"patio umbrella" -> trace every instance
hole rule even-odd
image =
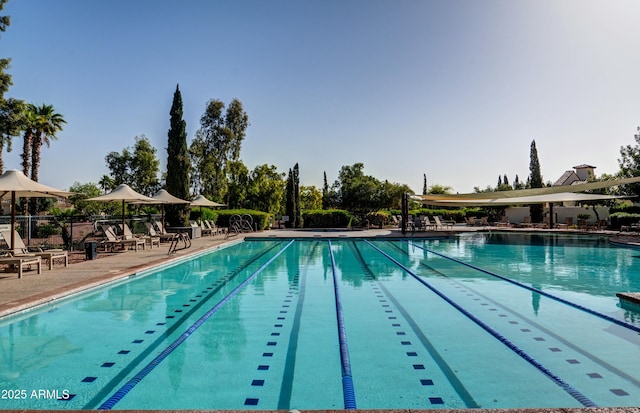
[[[105,202],[122,201],[122,225],[123,231],[125,226],[125,203],[150,203],[148,204],[158,203],[158,200],[146,196],[137,192],[127,185],[125,184],[121,184],[109,193],[104,195],[87,199],[87,201],[94,201]]]
[[[164,204],[188,204],[191,202],[174,196],[165,190],[162,189],[157,192],[151,197],[155,200],[160,201],[161,205],[161,210],[162,214],[161,217],[161,221],[164,229],[165,226],[164,217]]]
[[[11,232],[10,249],[14,249],[15,239],[15,219],[16,215],[15,206],[16,197],[26,198],[27,197],[67,197],[73,194],[72,192],[64,191],[38,183],[28,178],[19,170],[12,169],[4,172],[0,177],[0,198],[10,194],[11,198]]]
[[[193,201],[191,201],[190,205],[193,206],[199,206],[200,208],[200,213],[201,223],[202,221],[202,206],[213,207],[226,206],[226,204],[222,204],[212,201],[211,201],[202,195],[198,195]]]

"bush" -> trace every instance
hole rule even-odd
[[[260,211],[245,209],[233,209],[229,210],[216,210],[217,216],[216,225],[220,227],[229,227],[229,221],[232,215],[249,215],[252,217],[254,224],[257,224],[257,230],[263,230],[267,228],[269,224],[272,215],[268,213]]]
[[[55,225],[49,224],[41,224],[36,227],[36,235],[34,235],[38,238],[46,238],[52,235],[59,235],[62,233],[62,229],[59,227]]]
[[[620,229],[621,226],[628,226],[640,222],[640,213],[615,212],[609,216],[611,224],[611,228],[616,229]]]
[[[210,209],[206,207],[202,207],[202,219],[206,220],[210,220],[216,222],[218,218],[219,211]],[[190,209],[189,220],[194,220],[199,222],[201,217],[200,207]]]
[[[349,227],[354,219],[354,216],[346,210],[310,210],[302,212],[303,228],[344,228]]]

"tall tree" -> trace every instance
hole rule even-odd
[[[301,215],[300,202],[300,194],[299,171],[299,166],[297,162],[293,167],[293,171],[294,188],[293,186],[294,205],[295,227],[298,228],[302,227]]]
[[[200,126],[189,149],[192,162],[195,172],[192,186],[200,188],[203,194],[217,200],[224,200],[228,191],[229,179],[229,163],[238,161],[242,143],[244,139],[246,130],[249,125],[248,116],[244,110],[240,101],[235,99],[231,102],[224,115],[225,105],[221,100],[213,99],[208,102],[205,111],[200,120]]]
[[[250,208],[255,209],[273,214],[280,212],[285,186],[284,177],[285,173],[278,173],[277,168],[273,165],[264,164],[255,167],[249,174],[247,186],[246,205]]]
[[[174,93],[172,105],[170,111],[170,127],[168,131],[167,158],[167,170],[165,183],[165,187],[168,192],[177,197],[183,199],[189,199],[190,177],[190,160],[187,142],[186,123],[183,119],[183,104],[178,84]],[[175,226],[185,226],[188,222],[188,206],[182,205],[168,205],[166,209],[166,218],[168,222]]]
[[[290,228],[294,228],[295,226],[294,216],[295,212],[295,199],[294,194],[294,181],[292,169],[290,167],[286,183],[285,214],[288,218],[288,222],[285,222],[285,227]]]
[[[31,179],[38,182],[39,178],[39,170],[41,159],[41,149],[44,142],[48,148],[52,140],[57,140],[56,133],[63,130],[63,124],[67,123],[63,116],[55,111],[54,106],[43,104],[35,109],[37,118],[34,128],[34,132],[31,155],[32,159],[31,166]]]
[[[530,188],[543,188],[543,181],[535,140],[532,140],[530,148],[530,165],[529,167],[530,173],[528,181],[529,181]],[[543,209],[541,204],[531,204],[530,207],[530,211],[533,222],[541,222],[543,217],[542,216]]]
[[[24,102],[13,98],[5,99],[4,95],[13,83],[10,74],[6,72],[10,68],[11,59],[7,58],[0,58],[0,174],[4,169],[4,165],[2,156],[5,146],[10,153],[12,147],[12,138],[20,135],[22,128],[24,106]],[[0,32],[4,32],[10,24],[10,16],[0,16]],[[1,11],[8,0],[0,0],[0,11]]]
[[[24,175],[28,177],[31,171],[31,165],[32,157],[31,153],[33,146],[33,138],[35,134],[35,127],[38,121],[37,108],[34,104],[27,104],[23,116],[23,125],[22,127],[24,131],[23,138],[23,151],[21,155],[23,171]]]
[[[323,179],[322,200],[322,209],[326,210],[329,206],[329,187],[326,172],[325,170],[323,173]]]
[[[426,174],[423,174],[423,189],[422,193],[423,195],[427,195],[428,193],[427,179]]]
[[[247,198],[247,194],[248,190],[247,187],[249,183],[249,173],[248,169],[242,161],[231,161],[228,166],[229,170],[228,177],[229,175],[229,182],[226,200],[227,205],[231,208],[239,208],[243,206]]]
[[[160,183],[158,177],[159,167],[160,163],[156,156],[157,151],[146,136],[135,137],[135,143],[130,165],[130,169],[132,177],[133,188],[137,191],[145,195],[150,196],[154,194],[160,187]]]
[[[629,177],[640,176],[640,126],[639,126],[635,135],[634,136],[635,145],[628,145],[620,147],[620,158],[618,158],[618,162],[620,169],[618,173],[619,177]],[[640,184],[635,184],[624,185],[619,187],[624,195],[640,195]]]

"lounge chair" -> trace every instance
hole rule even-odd
[[[12,269],[16,269],[18,273],[18,278],[22,278],[22,275],[25,268],[31,268],[32,265],[36,265],[37,270],[37,274],[41,274],[41,257],[33,255],[35,256],[20,256],[0,257],[0,265],[6,265],[9,267],[4,271],[10,272],[14,272],[8,270]]]
[[[176,236],[178,234],[174,233],[169,233],[161,234],[157,232],[154,224],[149,222],[146,222],[145,224],[147,228],[147,231],[151,237],[158,237],[158,238],[160,242],[173,240]]]
[[[453,224],[446,222],[443,223],[438,216],[434,216],[435,226],[436,229],[440,228],[442,229],[446,229],[447,227],[452,229],[453,228]]]
[[[524,220],[520,225],[521,227],[526,228],[532,228],[533,226],[531,219],[531,216],[526,216],[525,215]]]
[[[106,239],[100,243],[107,249],[109,246],[112,250],[114,246],[121,246],[125,249],[133,245],[135,251],[138,251],[139,247],[145,248],[145,241],[141,239],[131,239],[127,240],[122,238],[120,238],[116,235],[114,230],[109,226],[102,227]]]
[[[53,269],[53,261],[57,259],[62,259],[66,268],[68,265],[68,252],[63,250],[56,249],[48,250],[29,251],[28,247],[24,243],[21,237],[17,231],[13,230],[14,240],[13,249],[9,251],[13,257],[23,257],[36,256],[48,261],[49,270]],[[8,245],[11,241],[11,230],[0,230],[0,235]]]
[[[501,221],[496,224],[497,227],[510,227],[509,218],[509,217],[505,215],[501,217]]]
[[[120,223],[119,226],[122,230],[122,239],[127,240],[143,240],[145,243],[145,245],[148,244],[152,250],[154,244],[160,247],[160,237],[153,237],[150,235],[142,235],[140,236],[134,235],[128,225],[125,223],[123,229]]]
[[[165,227],[162,222],[158,221],[155,221],[154,224],[157,230],[158,235],[161,237],[161,241],[164,240],[168,240],[170,241],[174,239],[177,235],[177,233],[169,232],[166,231]]]
[[[555,226],[557,229],[568,229],[573,223],[573,217],[565,217],[565,221],[564,224],[557,223]]]

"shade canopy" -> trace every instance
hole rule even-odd
[[[435,203],[431,201],[453,200],[457,199],[466,200],[479,199],[484,200],[489,199],[510,198],[514,198],[561,193],[573,193],[582,192],[595,189],[605,188],[627,184],[640,182],[640,176],[635,177],[620,178],[579,184],[526,189],[522,190],[504,191],[459,194],[421,195],[423,203]],[[539,202],[555,202],[553,201],[536,201]]]
[[[174,196],[167,191],[163,189],[161,189],[154,194],[151,198],[157,201],[161,201],[161,203],[174,204],[188,204],[191,202]]]
[[[0,177],[0,198],[1,198],[8,194],[13,194],[17,197],[67,197],[73,194],[72,192],[65,191],[54,188],[34,181],[25,176],[21,171],[13,169],[4,172]]]
[[[121,184],[109,193],[104,195],[87,199],[87,201],[109,202],[116,201],[122,202],[122,228],[124,231],[125,225],[125,203],[138,203],[153,204],[161,202],[141,194],[134,190],[126,184]]]
[[[124,202],[153,203],[158,203],[158,201],[152,198],[139,193],[126,184],[121,184],[109,193],[104,195],[87,199],[87,201],[97,201],[101,202],[120,201]]]
[[[10,194],[11,198],[11,236],[9,248],[13,251],[15,243],[15,218],[16,214],[15,207],[15,202],[17,197],[25,198],[30,197],[67,197],[73,194],[72,192],[64,191],[38,183],[28,178],[19,170],[12,169],[4,172],[0,177],[0,198]]]
[[[621,196],[616,196],[597,194],[588,194],[580,193],[565,192],[561,193],[556,193],[506,198],[474,198],[464,199],[460,198],[456,199],[439,199],[423,200],[423,202],[427,202],[432,205],[453,206],[499,206],[523,204],[557,203],[564,202],[580,202],[600,200],[607,200],[621,198]]]
[[[227,206],[224,204],[222,204],[211,201],[202,195],[199,195],[195,197],[193,201],[192,200],[190,206],[199,206],[212,207]]]

